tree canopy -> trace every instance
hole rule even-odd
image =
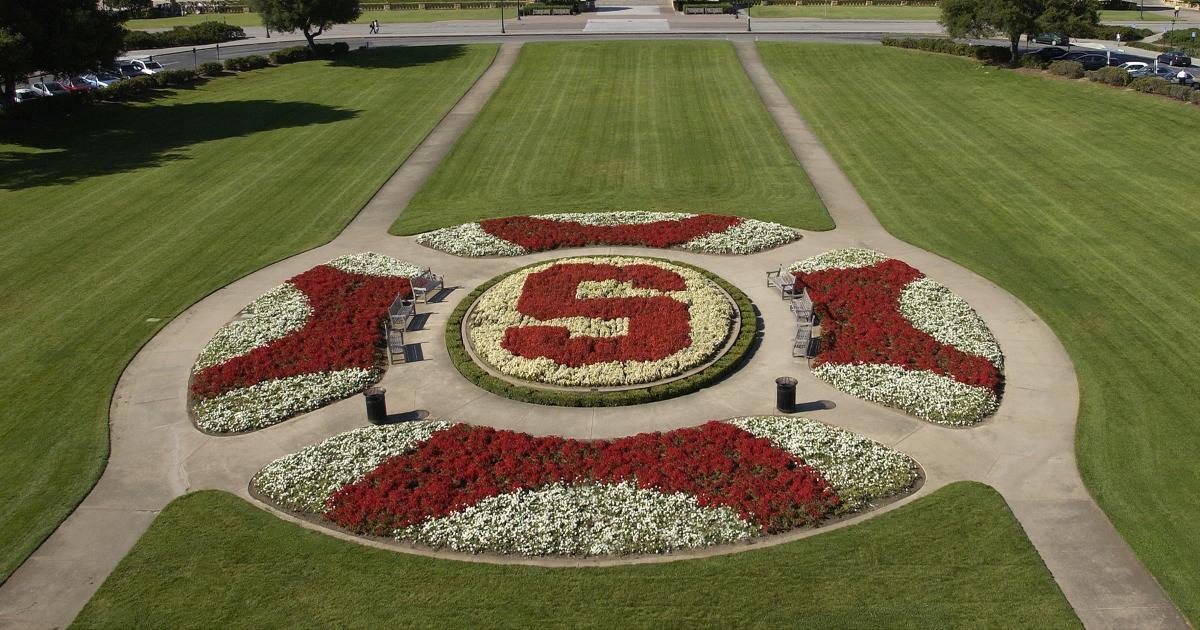
[[[1040,32],[1080,33],[1098,23],[1098,13],[1093,0],[941,0],[941,23],[951,36],[988,38],[1003,34],[1009,41],[1014,64],[1019,55],[1019,43],[1022,35]]]
[[[272,30],[283,32],[302,31],[310,47],[315,48],[315,38],[335,24],[353,22],[360,14],[359,0],[253,0],[253,5],[260,14],[264,26]]]
[[[0,74],[3,80],[5,105],[10,107],[14,100],[16,82],[35,72],[62,74],[78,72],[110,64],[122,49],[123,29],[118,15],[98,10],[96,0],[0,0]]]

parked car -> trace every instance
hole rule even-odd
[[[122,61],[118,61],[113,71],[116,75],[117,74],[123,78],[131,78],[139,76],[143,76],[143,73],[132,64],[132,62]]]
[[[1160,54],[1157,58],[1158,62],[1173,66],[1182,66],[1186,67],[1191,65],[1191,58],[1183,52],[1177,51],[1170,51]]]
[[[157,62],[153,61],[134,60],[130,62],[133,68],[137,70],[140,74],[147,75],[152,75],[164,70],[163,66]]]
[[[1069,53],[1064,49],[1055,47],[1044,47],[1039,49],[1027,51],[1024,55],[1031,55],[1044,60],[1051,60],[1056,59]]]
[[[1119,67],[1131,73],[1143,70],[1151,65],[1144,62],[1126,62],[1117,67]]]
[[[31,88],[42,96],[56,96],[69,94],[69,91],[57,81],[46,81],[32,84]]]
[[[1134,78],[1151,77],[1156,77],[1168,80],[1176,73],[1168,67],[1162,67],[1148,66],[1138,70],[1131,71],[1130,76]]]
[[[1178,71],[1166,79],[1175,84],[1197,87],[1194,76],[1184,71]]]
[[[80,78],[90,84],[94,88],[107,87],[123,79],[119,74],[113,74],[106,71],[99,71],[95,73],[82,75]]]
[[[27,88],[20,88],[16,89],[14,96],[16,102],[24,102],[41,98],[41,94],[31,88],[25,87]]]
[[[85,80],[80,76],[74,76],[58,81],[62,86],[70,92],[86,92],[91,91],[95,87],[89,82]]]
[[[1095,54],[1094,52],[1084,51],[1075,51],[1077,52],[1072,52],[1061,55],[1052,59],[1054,61],[1063,61],[1076,60],[1081,57],[1087,55],[1091,54]]]
[[[1119,60],[1104,54],[1093,53],[1084,55],[1073,60],[1082,64],[1085,70],[1097,70],[1110,65],[1115,66],[1119,64]]]
[[[1071,44],[1069,38],[1065,35],[1057,33],[1044,33],[1036,35],[1032,40],[1037,43],[1048,44],[1054,46],[1067,45]]]

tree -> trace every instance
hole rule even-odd
[[[152,0],[106,0],[105,4],[110,8],[118,10],[122,10],[143,11],[152,8],[153,4]]]
[[[353,22],[361,13],[358,0],[253,0],[255,7],[260,14],[264,26],[271,30],[283,32],[294,32],[298,30],[303,33],[310,47],[315,50],[315,38],[335,24]]]
[[[1019,59],[1019,42],[1023,35],[1040,31],[1045,32],[1083,33],[1098,22],[1098,14],[1092,0],[942,0],[940,22],[952,37],[968,37],[989,38],[1001,34],[1009,40],[1012,63]]]
[[[64,74],[83,71],[110,64],[122,49],[123,31],[120,16],[98,10],[95,0],[0,0],[0,60],[0,76],[3,80],[3,101],[6,108],[11,108],[14,102],[16,82],[37,71],[53,74]]]

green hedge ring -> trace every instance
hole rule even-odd
[[[714,282],[732,298],[740,314],[740,327],[734,333],[736,337],[726,352],[700,372],[675,380],[641,388],[612,391],[569,391],[544,389],[516,384],[496,377],[477,364],[466,348],[462,333],[462,321],[474,302],[487,290],[509,276],[545,262],[539,261],[494,277],[476,288],[461,301],[450,316],[445,333],[446,347],[453,365],[465,378],[486,391],[509,399],[536,404],[577,407],[610,407],[640,404],[673,398],[693,393],[717,382],[741,366],[748,357],[758,330],[758,320],[751,301],[742,291],[718,276],[704,269],[674,260],[654,259],[686,267],[699,273]]]

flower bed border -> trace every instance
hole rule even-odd
[[[412,554],[430,558],[487,564],[575,567],[603,567],[650,563],[662,563],[728,555],[766,548],[821,534],[845,521],[859,521],[869,519],[892,504],[909,498],[921,491],[928,477],[921,462],[907,453],[900,452],[913,459],[915,477],[908,488],[883,498],[873,498],[869,504],[858,510],[830,514],[816,523],[784,532],[753,537],[744,540],[698,548],[659,553],[585,556],[570,555],[544,556],[526,556],[518,554],[505,554],[489,551],[473,553],[444,548],[437,548],[417,542],[401,541],[391,536],[380,536],[356,533],[326,518],[320,513],[300,511],[281,505],[255,485],[256,472],[247,482],[248,495],[269,511],[305,523],[308,529],[327,535],[332,535],[357,544],[365,544],[395,552]],[[735,416],[720,421],[726,422],[750,416]]]
[[[667,381],[621,389],[596,390],[556,389],[519,384],[493,375],[475,360],[462,335],[462,324],[470,309],[483,293],[510,275],[546,263],[541,261],[506,272],[481,284],[463,299],[451,314],[446,327],[445,339],[447,351],[454,366],[462,376],[485,391],[520,402],[556,406],[585,407],[608,407],[641,404],[687,395],[717,382],[741,366],[749,358],[758,330],[757,314],[750,299],[740,290],[715,274],[690,264],[656,257],[640,257],[689,268],[717,284],[734,301],[741,324],[730,334],[734,339],[726,344],[727,350],[698,372]],[[558,260],[562,261],[595,256],[577,256]]]

